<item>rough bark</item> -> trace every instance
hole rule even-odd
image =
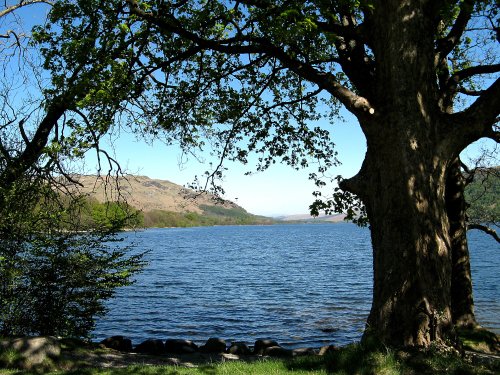
[[[470,268],[470,259],[466,234],[467,230],[466,223],[466,204],[464,195],[465,181],[460,169],[460,161],[457,157],[450,166],[446,183],[446,202],[449,222],[450,224],[450,235],[452,255],[451,306],[453,323],[457,326],[462,326],[469,327],[477,325],[474,313],[474,308],[472,284],[472,278]]]
[[[373,336],[389,345],[400,346],[428,346],[432,342],[443,337],[452,324],[450,292],[451,284],[451,255],[445,199],[445,185],[447,160],[432,152],[433,147],[421,147],[425,152],[413,147],[428,138],[426,132],[404,139],[404,132],[398,131],[395,124],[392,137],[380,138],[376,148],[369,147],[362,172],[353,180],[348,180],[344,187],[360,192],[370,218],[374,263],[374,286],[372,307],[368,320],[365,338]]]
[[[377,108],[372,120],[361,124],[367,138],[367,152],[362,169],[358,175],[341,186],[360,196],[366,206],[371,229],[374,264],[374,285],[372,306],[364,338],[373,336],[390,346],[429,346],[433,341],[440,340],[452,326],[450,289],[451,285],[451,247],[445,197],[446,176],[450,161],[454,159],[452,150],[445,145],[439,131],[441,118],[435,104],[436,82],[433,66],[433,35],[427,31],[435,27],[425,15],[425,2],[412,2],[412,6],[402,6],[400,1],[387,0],[378,4],[373,15],[374,32],[381,37],[374,40],[373,48],[377,65]]]

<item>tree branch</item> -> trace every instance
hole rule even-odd
[[[2,11],[0,11],[0,18],[5,16],[9,14],[22,7],[30,5],[37,3],[45,3],[49,5],[53,5],[53,1],[43,0],[22,0],[16,4],[8,7]]]
[[[459,13],[448,35],[441,39],[437,40],[437,47],[436,51],[439,57],[438,60],[440,60],[449,54],[455,47],[459,42],[471,17],[474,5],[474,1],[470,0],[464,0],[461,4]]]
[[[459,93],[470,96],[480,96],[485,93],[485,90],[472,90],[461,87],[459,87],[458,90]]]
[[[467,68],[457,72],[452,75],[451,80],[453,80],[457,83],[463,80],[471,77],[477,75],[486,74],[490,74],[500,72],[500,64],[494,64],[492,65],[481,65]]]
[[[486,90],[476,91],[466,89],[460,86],[460,82],[476,75],[496,73],[500,71],[500,64],[486,65],[481,65],[467,68],[454,73],[451,77],[448,77],[449,74],[445,59],[442,59],[440,64],[441,72],[439,76],[440,87],[442,87],[441,101],[445,109],[452,105],[452,101],[455,95],[459,92],[471,96],[479,96],[486,94]]]
[[[500,112],[500,78],[498,78],[489,88],[485,90],[483,94],[469,107],[463,111],[449,115],[449,126],[445,127],[444,137],[449,138],[449,134],[456,134],[452,139],[448,139],[454,146],[456,152],[461,152],[466,146],[482,137],[489,137],[498,141],[498,134],[493,128],[498,121],[497,117]]]
[[[0,175],[0,179],[5,186],[8,186],[15,182],[23,173],[36,163],[48,141],[49,136],[52,130],[65,111],[65,106],[63,101],[59,102],[55,101],[49,106],[45,115],[38,126],[33,138],[27,144],[24,150],[19,156],[12,160]]]
[[[270,1],[266,0],[240,0],[236,2],[249,6],[253,6],[260,9],[265,9],[269,8],[274,4]]]
[[[183,28],[182,23],[173,16],[168,14],[157,15],[140,9],[136,0],[125,0],[129,5],[131,13],[156,26],[164,32],[168,32],[176,34],[198,45],[204,49],[235,55],[244,54],[264,54],[277,59],[286,67],[301,77],[315,84],[320,88],[329,92],[341,102],[350,111],[357,116],[360,117],[372,115],[375,111],[366,98],[356,95],[354,92],[337,82],[334,75],[317,70],[312,66],[294,58],[281,48],[273,44],[268,40],[264,38],[247,36],[238,36],[222,40],[212,40],[204,38]]]
[[[494,238],[499,244],[500,242],[500,238],[494,229],[491,228],[484,225],[474,223],[466,225],[468,230],[474,229],[479,230],[480,230]]]

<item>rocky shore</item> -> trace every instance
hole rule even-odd
[[[323,355],[330,351],[335,350],[335,346],[326,346],[319,348],[310,348],[288,349],[281,346],[278,342],[268,339],[260,339],[256,341],[253,346],[249,346],[244,342],[234,342],[228,343],[224,340],[220,338],[209,338],[204,345],[199,346],[190,340],[180,339],[168,339],[164,341],[159,339],[149,339],[140,343],[134,347],[130,339],[123,336],[113,336],[102,341],[100,345],[104,347],[127,353],[136,353],[161,356],[162,355],[175,354],[182,355],[199,353],[202,354],[224,354],[236,356],[253,356],[286,357],[291,357],[303,355]]]
[[[79,340],[61,339],[50,337],[30,337],[0,340],[0,352],[15,350],[19,358],[15,366],[21,368],[30,369],[45,364],[47,360],[70,363],[77,363],[81,366],[108,368],[109,367],[124,367],[132,365],[172,365],[192,367],[207,363],[231,361],[252,361],[271,357],[290,358],[306,355],[324,355],[339,349],[334,346],[325,346],[321,348],[310,348],[288,349],[283,347],[274,340],[262,339],[255,341],[254,345],[250,346],[243,342],[234,342],[228,343],[224,340],[219,338],[210,338],[203,345],[199,346],[192,341],[181,339],[169,339],[165,340],[153,339],[146,340],[133,347],[131,340],[123,336],[114,336],[106,339],[97,344],[84,342]]]

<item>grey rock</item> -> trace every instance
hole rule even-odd
[[[227,346],[225,340],[218,338],[209,338],[205,344],[201,348],[200,346],[200,351],[201,351],[205,353],[224,353],[226,350]]]
[[[0,351],[7,350],[15,350],[22,360],[17,365],[23,368],[29,369],[35,366],[42,364],[46,359],[59,357],[61,351],[61,347],[59,341],[55,337],[49,336],[44,337],[28,337],[0,340]]]
[[[292,350],[294,356],[300,356],[315,355],[316,353],[316,351],[312,348],[298,348]]]
[[[277,341],[271,340],[260,339],[255,342],[254,349],[254,354],[258,355],[262,355],[263,354],[265,349],[269,347],[278,346],[280,345],[276,342]]]
[[[293,355],[293,351],[288,349],[286,349],[280,346],[271,346],[264,349],[263,355],[267,356],[276,357],[292,357]]]
[[[180,354],[188,354],[196,352],[198,350],[198,346],[193,342],[189,340],[179,339],[168,339],[165,343],[165,349],[167,353]]]
[[[320,348],[319,353],[320,357],[321,356],[333,353],[339,349],[336,346],[332,345],[327,345],[329,346],[324,346]]]
[[[165,346],[162,340],[156,339],[148,339],[135,347],[135,351],[139,353],[147,354],[160,355],[166,353]]]
[[[109,348],[124,352],[131,352],[132,350],[132,344],[131,340],[123,336],[112,336],[101,341],[101,344],[106,347]]]
[[[249,347],[243,342],[233,342],[227,351],[229,354],[240,355],[249,355],[252,353]]]

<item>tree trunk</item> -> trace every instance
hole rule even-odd
[[[446,184],[446,202],[449,222],[450,224],[450,234],[452,254],[451,306],[453,323],[457,326],[473,327],[477,325],[474,313],[472,282],[470,267],[470,259],[466,234],[466,205],[464,193],[465,181],[460,169],[460,160],[458,157],[452,164],[449,169]]]
[[[416,125],[411,127],[412,132],[408,131],[408,122],[412,117],[401,115],[399,121],[384,127],[391,130],[378,137],[373,136],[368,141],[368,150],[362,169],[358,175],[341,186],[359,195],[365,204],[370,222],[374,263],[374,284],[372,308],[367,323],[364,340],[372,336],[390,346],[429,346],[433,341],[442,339],[452,326],[451,305],[451,246],[449,236],[449,226],[445,200],[445,183],[449,161],[438,153],[439,148],[432,140],[427,127]]]
[[[378,37],[373,39],[373,51],[376,63],[375,92],[369,99],[376,106],[372,118],[358,118],[367,140],[367,152],[361,172],[340,186],[359,196],[366,207],[371,229],[373,252],[374,283],[372,307],[367,323],[364,340],[372,336],[390,346],[429,346],[433,341],[440,340],[452,326],[451,305],[451,247],[445,197],[447,171],[456,151],[446,142],[439,110],[436,106],[436,77],[434,67],[434,41],[432,31],[437,27],[426,14],[430,1],[410,1],[387,0],[376,4],[370,17],[370,25]]]

